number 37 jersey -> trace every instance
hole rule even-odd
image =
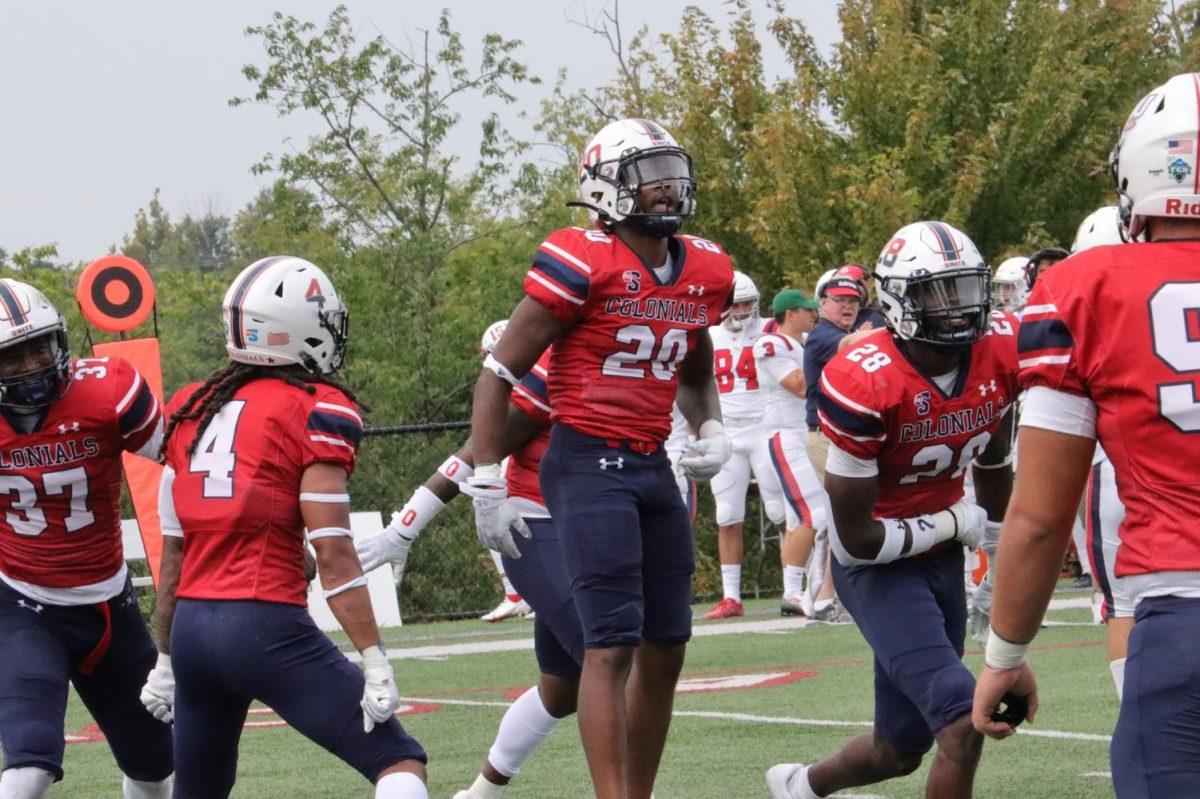
[[[875,459],[879,470],[879,493],[875,511],[876,518],[904,518],[943,510],[963,498],[963,481],[973,459],[982,453],[1017,398],[1017,320],[1009,314],[994,312],[989,333],[973,346],[960,364],[953,389],[947,393],[906,358],[888,330],[879,330],[836,356],[823,368],[817,412],[822,430],[835,446],[861,459]]]
[[[678,366],[696,346],[697,338],[728,315],[734,277],[729,257],[714,243],[691,236],[673,236],[669,244],[673,270],[668,280],[662,281],[617,237],[600,230],[565,228],[551,234],[540,246],[524,281],[525,292],[570,329],[552,348],[549,388],[553,420],[590,436],[661,444],[671,432],[670,414],[676,391]]]
[[[334,387],[314,383],[314,395],[276,379],[257,379],[241,387],[202,432],[197,430],[198,420],[181,421],[166,443],[166,461],[175,473],[171,496],[184,538],[183,558],[178,597],[200,599],[249,599],[305,605],[307,582],[303,576],[304,528],[299,502],[301,475],[313,463],[330,463],[352,472],[363,426],[354,403]],[[169,414],[181,408],[198,386],[192,385],[177,392],[167,408]],[[186,451],[197,434],[200,438],[191,456]]]

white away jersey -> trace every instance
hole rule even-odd
[[[758,379],[765,396],[765,410],[763,420],[768,430],[791,429],[807,431],[805,416],[806,401],[804,396],[798,396],[781,387],[780,382],[795,371],[803,369],[803,347],[798,341],[780,332],[762,334],[753,344],[753,356],[757,367]]]
[[[761,334],[766,320],[757,317],[749,321],[744,329],[733,333],[722,324],[709,328],[714,351],[714,375],[718,389],[724,425],[731,428],[741,428],[761,423],[764,413],[763,395],[753,350],[753,343]]]

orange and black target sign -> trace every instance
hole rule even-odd
[[[107,332],[124,332],[132,329],[146,321],[153,309],[155,298],[153,282],[144,267],[132,258],[116,254],[102,257],[89,264],[82,272],[76,291],[77,299],[84,317],[90,323]]]

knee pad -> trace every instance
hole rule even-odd
[[[0,799],[41,799],[55,780],[55,776],[44,769],[34,766],[28,766],[7,769],[0,773]]]
[[[763,502],[766,515],[769,521],[773,524],[779,524],[785,521],[786,517],[786,510],[784,501],[779,497],[769,497],[765,494],[760,494]]]
[[[141,781],[125,776],[123,782],[123,799],[171,799],[172,787],[172,781],[169,777],[160,781]]]
[[[743,522],[745,517],[745,508],[744,501],[740,507],[732,503],[726,502],[716,501],[716,521],[717,525],[722,527]]]

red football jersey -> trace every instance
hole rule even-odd
[[[674,266],[672,278],[663,283],[620,239],[603,231],[569,227],[552,233],[539,248],[524,281],[525,291],[571,329],[552,348],[549,389],[553,404],[552,419],[585,434],[610,439],[626,439],[661,444],[671,432],[670,414],[676,391],[678,366],[709,326],[719,323],[728,313],[732,295],[733,272],[730,260],[717,244],[692,236],[674,236],[669,244]]]
[[[547,382],[551,353],[549,348],[530,371],[513,390],[510,401],[512,405],[535,421],[545,425],[545,429],[510,458],[506,476],[509,496],[523,498],[544,506],[544,501],[540,489],[538,469],[542,458],[549,444],[551,413]]]
[[[1096,428],[1099,441],[1115,469],[1119,496],[1126,509],[1116,563],[1117,576],[1200,569],[1200,492],[1196,472],[1200,459],[1200,243],[1188,241],[1102,246],[1077,254],[1039,276],[1023,316],[1019,344],[1022,388],[1040,386],[1090,397],[1097,406]]]
[[[305,537],[299,502],[302,472],[313,463],[332,463],[352,473],[363,426],[354,403],[336,388],[314,383],[315,395],[276,379],[258,379],[240,388],[206,428],[192,457],[185,452],[197,432],[197,420],[181,422],[167,443],[167,463],[175,472],[172,496],[184,536],[183,558],[178,597],[201,599],[250,599],[306,605],[307,582],[303,574]],[[199,385],[195,384],[178,391],[168,406],[168,414],[178,410]]]
[[[74,360],[65,394],[51,406],[39,430],[26,434],[14,432],[6,420],[0,416],[0,570],[8,578],[47,588],[78,588],[103,582],[121,572],[124,562],[120,524],[120,497],[122,477],[122,451],[138,452],[151,440],[162,417],[159,404],[146,382],[131,364],[114,356]]]
[[[953,390],[947,395],[902,353],[889,330],[879,330],[838,354],[823,368],[817,414],[824,434],[841,449],[861,459],[876,459],[879,471],[879,495],[875,510],[875,518],[903,518],[941,511],[963,498],[963,481],[973,459],[983,451],[1017,397],[1017,320],[1010,314],[994,312],[989,333],[974,345],[960,367]]]

